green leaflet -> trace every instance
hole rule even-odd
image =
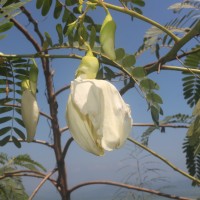
[[[56,30],[59,38],[59,44],[62,44],[63,42],[63,34],[62,25],[61,24],[57,24],[56,26]]]
[[[52,0],[45,0],[42,2],[44,2],[42,6],[42,15],[45,16],[47,15],[50,9],[52,4]]]

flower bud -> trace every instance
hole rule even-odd
[[[38,122],[39,116],[39,110],[37,102],[35,97],[30,90],[26,89],[27,90],[23,91],[21,102],[21,112],[23,121],[26,129],[27,135],[27,142],[29,142],[33,141],[35,134]]]
[[[100,43],[104,52],[107,56],[113,60],[117,59],[116,58],[115,49],[115,38],[116,24],[109,12],[110,11],[106,10],[107,14],[102,25],[100,32]]]
[[[76,77],[81,77],[83,79],[95,79],[99,68],[99,64],[98,60],[93,54],[91,50],[89,50],[86,55],[82,58],[81,62],[76,72],[75,77],[78,78]]]

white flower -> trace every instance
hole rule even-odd
[[[27,141],[30,142],[34,139],[35,134],[38,122],[39,116],[39,110],[37,102],[35,97],[30,90],[26,89],[27,90],[23,91],[21,102],[21,109],[22,117],[27,133]]]
[[[108,82],[103,80],[89,79],[83,79],[78,78],[71,82],[71,93],[68,100],[66,116],[69,129],[75,141],[85,150],[96,155],[103,155],[105,150],[110,151],[117,148],[120,148],[124,143],[131,131],[132,123],[131,113],[130,108],[123,100],[117,89],[113,85]]]

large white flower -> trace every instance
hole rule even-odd
[[[104,80],[88,79],[83,79],[78,78],[71,82],[71,93],[68,100],[66,116],[69,129],[74,139],[81,147],[87,151],[96,155],[103,155],[105,150],[111,151],[122,146],[130,133],[132,121],[130,107],[123,100],[117,89],[110,83]]]

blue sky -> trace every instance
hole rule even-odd
[[[123,159],[132,151],[132,146],[128,141],[124,148],[111,152],[107,152],[104,157],[97,157],[85,152],[74,143],[70,147],[66,161],[67,162],[69,185],[72,186],[77,183],[94,179],[121,181],[126,174],[131,172],[132,168],[128,166],[124,171],[119,169],[128,165],[134,168],[135,164],[134,159],[130,159],[124,163]],[[183,99],[182,91],[181,72],[175,72],[161,71],[159,74],[155,73],[149,76],[160,85],[159,93],[163,99],[164,103],[162,107],[164,111],[165,116],[180,113],[190,114],[191,110]],[[182,145],[186,130],[182,129],[166,129],[166,133],[161,133],[157,131],[151,136],[149,146],[152,149],[168,159],[178,167],[185,170],[185,158],[182,152]],[[116,35],[116,48],[122,47],[126,49],[127,53],[134,53],[138,48],[142,40],[146,30],[151,26],[145,22],[135,19],[131,21],[130,16],[123,15],[111,10],[111,13],[118,25]],[[45,161],[44,165],[49,170],[55,167],[55,163],[53,151],[48,149],[40,145],[32,144],[23,144],[21,149],[17,149],[14,145],[10,144],[0,150],[7,153],[12,156],[24,153],[30,154],[32,158],[42,163]],[[0,52],[11,54],[16,54],[33,53],[35,52],[31,45],[24,38],[14,27],[11,31],[7,32],[7,38],[0,41]],[[68,84],[73,80],[75,71],[79,63],[77,60],[61,59],[52,60],[52,68],[55,72],[54,80],[56,90]],[[172,11],[166,9],[171,4],[178,2],[178,0],[148,0],[143,10],[143,14],[150,18],[163,24],[167,23],[173,16]],[[147,110],[147,105],[137,90],[133,89],[126,93],[123,98],[131,107],[134,122],[151,122],[150,114]],[[50,33],[55,43],[57,42],[55,27],[56,22],[52,20],[50,16],[43,18],[39,15],[39,11],[35,11],[35,7],[30,3],[28,6],[33,14],[37,19],[41,28],[42,32],[46,31]],[[41,111],[48,112],[48,106],[44,95],[45,89],[44,84],[44,80],[41,68],[40,68],[38,101]],[[51,135],[50,129],[46,120],[42,117],[40,117],[36,139],[46,139],[50,141]],[[59,108],[59,116],[61,127],[66,126],[65,117],[65,108],[68,96],[68,91],[67,91],[58,96]],[[157,165],[166,170],[165,176],[172,182],[176,179],[186,180],[168,167],[161,163]],[[156,60],[155,56],[148,52],[137,59],[136,66],[142,66],[148,63]],[[105,15],[101,8],[90,12],[96,22],[102,22]],[[143,128],[134,127],[130,136],[137,138],[144,132]],[[54,188],[47,184],[38,195],[38,198]],[[30,181],[31,188],[35,188],[38,181]],[[64,145],[68,136],[69,138],[69,133],[65,133],[63,140]],[[58,52],[64,54],[68,52],[66,49]],[[31,28],[28,22],[25,21],[27,28]],[[16,18],[22,20],[22,14]],[[122,86],[121,82],[116,84],[118,87]],[[116,1],[108,1],[113,3]],[[154,160],[152,157],[150,160]],[[29,181],[29,179],[24,180]]]

